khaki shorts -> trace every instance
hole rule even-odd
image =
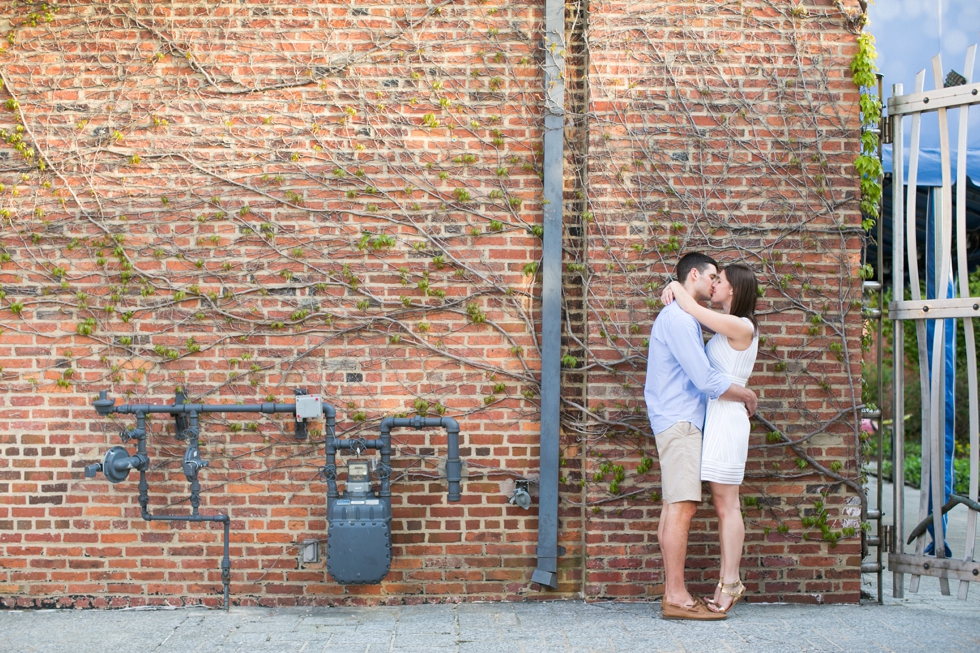
[[[687,501],[701,502],[701,485],[700,474],[702,443],[702,432],[689,422],[678,422],[661,432],[654,435],[659,457],[661,470],[662,494],[664,503],[672,503]]]

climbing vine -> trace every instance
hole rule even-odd
[[[858,139],[858,113],[836,99],[835,70],[852,65],[850,55],[819,45],[819,24],[838,19],[859,43],[852,83],[868,87],[863,61],[874,59],[871,35],[857,33],[862,22],[857,14],[806,5],[789,6],[765,2],[749,7],[742,3],[680,6],[678,23],[663,10],[607,20],[593,15],[587,40],[591,102],[585,121],[590,135],[587,194],[569,231],[583,232],[565,272],[580,287],[585,306],[577,326],[570,319],[566,377],[587,372],[588,386],[568,403],[569,425],[581,438],[581,466],[592,471],[577,478],[589,498],[582,504],[604,519],[616,518],[632,505],[650,505],[660,499],[647,478],[652,447],[642,394],[650,322],[660,307],[658,297],[680,253],[698,248],[727,263],[741,260],[757,271],[762,282],[759,362],[749,386],[763,386],[752,441],[744,504],[748,519],[763,537],[801,541],[816,536],[832,545],[857,535],[859,511],[845,507],[850,497],[863,501],[859,464],[860,448],[855,426],[861,405],[860,346],[853,327],[860,322],[860,266],[854,258],[863,232],[859,210],[875,204],[881,188],[870,159],[878,142],[862,137],[858,164],[841,144]],[[720,25],[766,36],[734,48],[719,37]],[[874,115],[874,99],[862,94],[862,118]],[[829,445],[837,436],[845,446]]]
[[[6,392],[89,392],[103,388],[124,399],[168,396],[178,387],[196,399],[225,401],[280,400],[299,385],[321,390],[339,409],[343,431],[372,431],[384,415],[431,414],[487,419],[488,411],[503,410],[514,423],[537,415],[533,302],[541,227],[539,107],[533,97],[542,57],[534,45],[540,17],[531,4],[418,5],[378,21],[356,3],[338,3],[345,15],[327,25],[316,8],[295,24],[298,33],[257,40],[255,29],[285,18],[281,8],[248,3],[227,13],[221,2],[200,3],[195,19],[145,2],[71,4],[9,4],[2,78],[5,99],[1,137],[6,141],[0,202],[3,220],[5,333],[52,348],[35,369],[4,372]],[[290,438],[288,425],[249,423],[254,451],[270,455]],[[82,68],[46,68],[46,58],[70,52],[76,42],[94,43],[99,55]],[[420,475],[437,473],[431,448],[421,441],[403,452]],[[527,468],[471,461],[469,473],[522,477]],[[226,448],[229,481],[261,477],[268,468],[248,469]],[[281,467],[315,459],[315,451],[294,448],[271,463]],[[216,419],[207,431],[243,433],[241,423]],[[308,52],[291,46],[290,37],[318,45]],[[176,464],[162,456],[154,460],[163,470]],[[456,41],[432,37],[452,33]]]
[[[866,242],[870,243],[874,238],[872,231],[877,223],[881,205],[883,172],[880,157],[881,134],[885,124],[881,123],[882,105],[877,88],[877,53],[874,46],[874,36],[865,30],[857,39],[858,50],[851,67],[855,84],[860,88],[861,152],[855,161],[855,167],[861,183],[861,200],[862,226],[867,232]],[[865,319],[861,342],[863,351],[869,352],[873,344],[873,336],[877,329],[877,321],[868,313]],[[866,371],[862,373],[862,396],[874,396],[874,402],[878,403],[877,388],[868,387],[869,377]],[[878,273],[870,261],[866,261],[861,269],[861,277],[865,280],[873,279]],[[870,303],[880,308],[882,292],[871,292]],[[862,432],[860,436],[865,443],[861,453],[866,455],[871,451],[867,433]],[[863,366],[871,362],[862,360]],[[877,407],[870,403],[869,408]]]
[[[857,38],[858,50],[851,65],[855,85],[860,88],[861,144],[861,151],[854,164],[861,183],[861,209],[863,216],[862,227],[866,230],[870,230],[876,222],[882,195],[882,168],[878,155],[880,139],[879,124],[881,113],[881,101],[877,93],[877,67],[875,63],[877,57],[873,35],[864,30]]]
[[[353,0],[290,10],[265,3],[200,2],[188,14],[150,1],[121,2],[10,3],[1,10],[7,45],[0,55],[3,107],[0,117],[1,343],[12,348],[0,373],[1,392],[87,400],[99,388],[126,399],[169,397],[176,386],[201,402],[279,400],[300,386],[318,390],[337,407],[342,433],[371,433],[386,415],[452,415],[470,435],[469,478],[536,478],[529,427],[539,415],[539,262],[542,231],[542,5],[528,0],[395,5],[380,13]],[[861,139],[862,155],[854,162],[859,118],[837,76],[851,65],[847,48],[822,36],[831,24],[845,44],[857,38],[853,83],[866,88],[874,48],[856,13],[813,3],[677,2],[624,16],[568,8],[568,82],[562,376],[563,502],[595,520],[659,502],[655,459],[642,397],[647,341],[661,289],[681,252],[701,248],[725,262],[746,261],[763,280],[759,366],[752,384],[764,390],[753,436],[744,510],[758,533],[801,541],[816,533],[832,544],[855,533],[859,488],[856,420],[860,405],[858,325],[860,210],[881,191],[868,158],[876,141]],[[212,464],[204,492],[292,475],[292,493],[312,492],[323,433],[297,446],[287,423],[210,418],[205,433]],[[439,477],[436,445],[428,436],[396,434],[398,484]],[[155,474],[178,474],[180,446],[163,420],[153,423]],[[38,349],[30,366],[17,363],[17,346]],[[754,36],[731,43],[723,29]],[[861,119],[876,113],[862,94]]]

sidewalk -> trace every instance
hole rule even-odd
[[[885,605],[868,602],[860,606],[740,604],[726,622],[711,623],[661,621],[658,604],[566,601],[526,603],[489,603],[361,608],[233,608],[229,613],[198,608],[159,610],[0,612],[0,653],[114,653],[131,650],[159,653],[229,651],[248,653],[412,653],[669,652],[732,651],[759,652],[980,651],[980,583],[973,585],[967,602],[940,596],[937,579],[923,579],[920,592],[900,601],[891,598],[890,573],[885,573]],[[866,590],[873,591],[873,576],[865,576]]]
[[[938,579],[922,577],[920,591],[901,600],[892,599],[892,573],[883,574],[884,606],[870,600],[859,606],[740,604],[727,621],[714,623],[661,621],[659,604],[564,601],[524,603],[484,603],[362,608],[234,608],[229,612],[196,608],[153,610],[0,612],[0,653],[114,653],[127,650],[160,653],[206,652],[279,653],[401,653],[702,652],[726,651],[763,652],[980,651],[980,583],[973,583],[966,602],[950,597],[940,596]],[[951,513],[951,544],[960,556],[966,514]],[[907,520],[918,510],[918,491],[906,487]],[[869,595],[876,596],[875,575],[864,576],[864,587]],[[890,524],[891,488],[886,487],[883,504]]]

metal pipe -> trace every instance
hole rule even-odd
[[[338,450],[354,450],[375,449],[380,450],[384,444],[384,439],[371,440],[359,439],[355,439],[351,440],[334,440],[334,448]]]
[[[190,503],[192,507],[192,515],[197,516],[200,503],[200,485],[198,472],[202,464],[199,454],[199,430],[197,413],[192,412],[189,416],[189,426],[185,435],[190,439],[182,464],[185,475],[190,483]]]
[[[331,439],[335,436],[336,418],[336,409],[331,405],[324,402],[321,409],[325,420],[326,428],[326,437]]]
[[[447,432],[447,454],[446,471],[448,486],[448,501],[457,503],[461,498],[461,481],[462,463],[459,457],[459,424],[455,419],[448,417],[431,418],[416,416],[411,418],[403,418],[387,417],[382,420],[380,428],[381,432],[381,445],[382,464],[388,466],[390,461],[390,433],[393,428],[445,428]],[[390,476],[382,476],[381,491],[380,496],[390,496]],[[328,458],[328,465],[333,463],[332,458]]]
[[[146,521],[180,521],[196,523],[201,522],[218,522],[223,523],[223,555],[221,563],[221,574],[223,586],[224,606],[225,611],[230,609],[230,580],[231,564],[229,552],[230,524],[230,517],[226,514],[208,515],[201,515],[196,513],[192,515],[153,515],[147,509],[144,499],[148,502],[148,498],[145,494],[146,483],[145,478],[145,472],[141,471],[140,487],[141,491],[141,516]]]
[[[277,413],[296,413],[296,404],[263,403],[259,404],[192,404],[184,403],[185,399],[183,393],[177,393],[175,404],[127,404],[116,406],[115,399],[107,399],[107,391],[99,391],[99,399],[92,403],[99,415],[106,416],[114,413],[125,414],[160,414],[181,415],[193,413],[246,412],[254,412],[270,414]],[[323,405],[323,413],[327,414],[327,404]]]
[[[93,404],[99,415],[106,416],[116,413],[136,415],[138,428],[125,432],[124,439],[132,438],[137,440],[137,454],[127,459],[127,464],[134,462],[129,468],[139,469],[138,498],[142,520],[149,521],[215,522],[223,524],[223,556],[221,562],[221,576],[223,585],[224,609],[230,610],[230,581],[231,571],[230,548],[230,516],[226,514],[208,515],[199,515],[200,493],[199,470],[209,464],[199,456],[199,414],[209,412],[296,413],[296,404],[283,404],[269,403],[245,405],[213,405],[184,403],[184,395],[178,391],[174,405],[134,404],[115,406],[115,400],[107,399],[107,391],[100,391],[99,398]],[[148,461],[146,442],[147,434],[145,424],[146,415],[153,413],[174,415],[177,420],[178,437],[185,437],[190,440],[181,466],[190,485],[190,502],[193,510],[190,515],[165,514],[156,516],[148,510],[149,499],[146,472]],[[321,409],[325,422],[327,449],[331,450],[336,430],[336,409],[331,405],[323,403]],[[331,488],[336,493],[335,482]]]
[[[892,424],[893,484],[893,541],[889,543],[891,553],[904,554],[902,533],[903,529],[904,467],[904,350],[904,320],[893,319],[893,405]],[[898,301],[904,300],[904,251],[902,236],[905,232],[904,181],[904,136],[901,116],[890,115],[893,150],[892,191],[893,222],[892,233],[892,274],[893,300]],[[904,574],[893,570],[893,598],[904,598]],[[892,88],[892,96],[903,95],[903,85],[895,84]],[[912,260],[910,269],[916,265]]]
[[[324,403],[322,409],[326,424],[325,449],[325,465],[320,471],[321,478],[325,481],[328,487],[327,497],[328,502],[339,497],[336,481],[336,467],[335,463],[336,449],[335,430],[336,424],[335,420],[336,414],[334,407]]]
[[[183,404],[179,405],[155,404],[129,404],[115,407],[108,413],[131,414],[139,413],[176,414],[233,412],[250,412],[271,414],[278,413],[295,413],[295,404],[262,403],[264,404],[248,404],[236,405],[218,404],[214,405],[204,404]]]
[[[882,551],[883,523],[881,517],[883,494],[883,426],[881,418],[884,400],[883,369],[883,342],[884,288],[883,213],[883,198],[879,198],[876,235],[877,241],[876,253],[877,257],[876,266],[878,281],[878,311],[876,317],[876,348],[878,428],[875,434],[877,441],[877,484],[876,488],[877,526],[876,564],[877,598],[879,605],[883,603],[882,577],[883,573]],[[879,132],[884,129],[885,122],[883,94],[883,75],[877,74],[877,89],[880,106],[878,124]],[[883,142],[879,135],[879,144],[878,151],[879,163],[883,163]],[[883,186],[883,171],[877,182]],[[869,510],[868,519],[872,518]]]
[[[564,133],[565,124],[564,93],[565,75],[564,56],[567,46],[565,39],[565,0],[545,0],[544,79],[546,95],[544,143],[543,218],[541,340],[542,345],[539,463],[539,499],[537,565],[531,580],[542,587],[557,589],[558,527],[560,435],[561,343],[562,242]]]
[[[192,515],[152,515],[148,509],[149,498],[145,466],[140,472],[140,478],[138,486],[138,499],[142,519],[148,521],[222,522],[224,526],[223,555],[221,564],[224,599],[224,609],[230,609],[230,575],[231,565],[229,551],[230,527],[230,517],[224,514],[210,515],[200,515],[198,511],[200,500],[200,485],[197,479],[197,468],[194,469],[191,485],[191,493]],[[146,456],[146,442],[145,415],[139,411],[137,415],[137,456]],[[189,416],[189,429],[192,433],[192,441],[187,449],[197,451],[198,443],[198,419],[196,413],[191,412]]]
[[[447,427],[447,459],[446,468],[448,488],[448,501],[453,502],[461,501],[461,483],[462,463],[459,456],[459,427],[455,420],[451,420],[455,430],[451,427]]]
[[[226,611],[230,609],[230,580],[231,564],[229,547],[230,533],[230,519],[226,514],[223,523],[223,555],[221,565],[221,576],[223,584],[224,596],[224,603]]]

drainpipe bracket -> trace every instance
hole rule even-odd
[[[562,556],[566,555],[566,547],[559,545],[557,547],[557,555],[553,555],[552,552],[544,550],[544,552],[539,546],[536,550],[536,555],[543,558],[548,558],[555,559]]]

